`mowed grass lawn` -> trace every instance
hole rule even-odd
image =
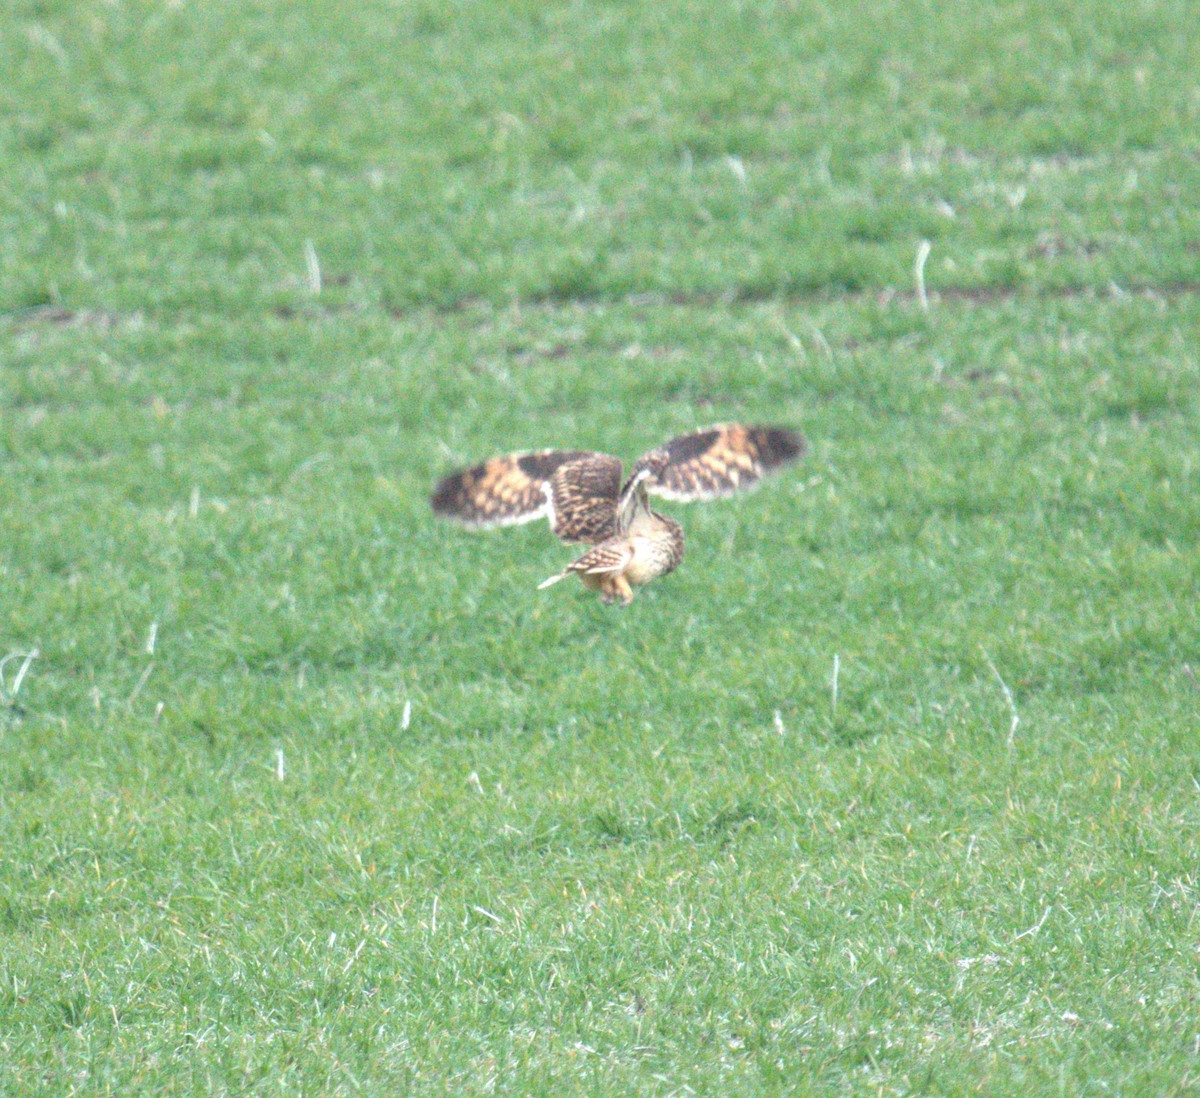
[[[0,1094],[806,1093],[1175,1094],[1200,1088],[1200,212],[1200,24],[1190,0],[975,5],[967,0],[763,3],[460,3],[12,0],[0,28]],[[540,525],[475,535],[432,520],[428,489],[449,468],[508,449],[565,444],[635,456],[672,434],[726,418],[798,425],[811,441],[806,459],[745,499],[669,511],[686,525],[688,559],[624,609],[602,606],[574,583],[536,591],[572,555]]]

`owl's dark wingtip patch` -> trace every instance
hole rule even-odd
[[[457,517],[462,508],[463,486],[463,477],[461,473],[455,473],[442,478],[436,485],[429,498],[432,510],[436,514],[448,517]]]
[[[639,466],[646,464],[658,471],[663,465],[670,464],[681,465],[709,452],[720,437],[724,428],[718,426],[701,429],[672,439],[648,454],[639,462]]]
[[[807,452],[807,442],[805,437],[800,431],[790,428],[774,426],[766,426],[753,429],[758,436],[756,440],[759,450],[760,459],[765,469],[771,469],[800,458]]]
[[[590,452],[575,450],[552,450],[527,451],[512,456],[520,470],[533,480],[542,481],[550,479],[557,470],[565,464],[592,456]]]

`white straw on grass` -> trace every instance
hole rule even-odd
[[[1024,931],[1014,936],[1013,941],[1019,940],[1028,936],[1033,936],[1037,934],[1045,923],[1052,909],[1052,906],[1047,906],[1044,910],[1041,917],[1036,924],[1028,928]]]
[[[322,288],[322,282],[320,264],[313,242],[305,239],[304,246],[304,252],[309,289],[314,296],[320,295]]]
[[[985,660],[999,683],[1010,712],[1011,722],[1006,745],[1011,748],[1020,720],[1012,693],[993,662],[987,652],[983,650]]]
[[[926,292],[924,272],[925,265],[930,253],[932,245],[928,239],[922,239],[918,247],[914,268],[917,298],[923,312],[929,312],[929,302]]]
[[[139,678],[128,699],[128,703],[132,703],[139,695],[146,684],[155,667],[155,663],[152,659],[146,667]]]
[[[367,943],[367,939],[363,938],[359,943],[352,957],[347,961],[342,970],[342,974],[345,975],[357,960],[362,951]]]
[[[24,678],[33,660],[39,657],[40,649],[35,648],[26,653],[17,652],[11,653],[0,659],[0,693],[5,692],[3,674],[3,667],[8,661],[19,658],[23,658],[23,662],[14,679],[11,691],[8,692],[11,699],[15,699],[19,691]]]

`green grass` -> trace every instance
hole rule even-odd
[[[980,6],[954,0],[787,4],[172,3],[17,0],[0,31],[0,659],[0,1093],[1173,1094],[1200,1087],[1200,683],[1200,76],[1200,24],[1185,1]],[[624,610],[602,606],[576,585],[534,590],[572,555],[539,527],[475,535],[433,522],[425,497],[441,472],[502,449],[565,443],[636,455],[674,432],[730,417],[800,425],[812,443],[806,461],[747,499],[683,510],[688,560]],[[913,272],[920,241],[930,241],[922,309]]]

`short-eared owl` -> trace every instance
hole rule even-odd
[[[499,456],[441,479],[430,500],[434,511],[471,527],[488,527],[523,523],[545,516],[561,541],[592,545],[587,552],[539,586],[546,587],[574,573],[606,602],[631,603],[634,588],[675,569],[683,558],[683,530],[675,520],[650,510],[648,494],[685,502],[723,497],[752,486],[768,472],[803,455],[806,443],[801,433],[784,427],[722,424],[677,437],[641,457],[622,485],[622,462],[616,457],[590,451],[540,450]]]

